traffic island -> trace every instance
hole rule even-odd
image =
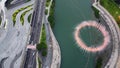
[[[14,12],[12,16],[13,26],[15,26],[16,22],[16,18],[18,13],[32,6],[34,4],[30,5],[29,5],[25,7],[19,9]]]
[[[28,22],[30,23],[32,15],[31,13],[28,17]]]
[[[22,25],[24,25],[24,17],[26,14],[27,13],[33,9],[34,8],[31,8],[27,10],[21,14],[20,19]]]

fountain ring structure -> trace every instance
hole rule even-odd
[[[108,45],[110,41],[110,36],[108,32],[104,26],[100,24],[95,21],[85,21],[83,22],[77,26],[74,33],[74,37],[76,41],[76,42],[78,45],[80,47],[85,50],[89,52],[95,52],[93,53],[98,52],[104,50]],[[101,32],[104,38],[103,41],[103,43],[96,47],[88,47],[79,36],[80,32],[81,29],[86,27],[87,26],[88,26],[96,28]]]

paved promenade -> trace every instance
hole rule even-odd
[[[52,61],[51,68],[60,68],[61,60],[61,53],[59,45],[52,31],[51,27],[48,29],[50,29],[50,33],[52,38],[51,37],[52,41],[53,53],[53,57]]]
[[[23,12],[27,10],[27,9],[24,10],[20,12],[17,16],[16,21],[17,19],[15,26],[13,26],[12,15],[17,9],[30,5],[34,3],[34,1],[30,1],[30,2],[23,4],[14,8],[10,9],[6,11],[6,17],[7,21],[6,24],[6,28],[1,28],[0,31],[0,35],[3,35],[1,36],[0,37],[0,44],[2,44],[0,47],[0,62],[3,61],[2,65],[1,63],[2,67],[7,68],[20,68],[22,62],[26,47],[27,40],[29,35],[30,24],[25,19],[24,26],[22,26],[20,21],[20,17]],[[28,11],[28,15],[27,13],[24,18],[27,19],[29,13]],[[32,13],[32,11],[29,12]]]
[[[46,59],[46,61],[44,63],[42,68],[60,68],[61,62],[61,53],[59,45],[53,33],[51,28],[50,23],[48,20],[49,15],[50,11],[50,8],[52,4],[53,0],[51,0],[49,6],[45,8],[48,9],[48,13],[49,14],[45,15],[44,19],[44,23],[46,32],[47,41],[48,49],[48,53]]]
[[[48,54],[46,59],[47,61],[45,62],[45,64],[43,65],[44,67],[43,68],[50,67],[50,68],[60,68],[60,64],[61,64],[61,51],[60,51],[60,48],[58,43],[52,31],[51,27],[50,26],[49,22],[47,20],[46,16],[45,19],[46,20],[44,24],[45,24],[46,30],[48,34],[47,34],[47,42],[48,42],[47,45],[48,45]],[[45,66],[44,66],[45,65]]]
[[[118,60],[119,54],[119,48],[120,38],[120,34],[119,36],[120,32],[119,28],[115,20],[114,19],[106,9],[100,5],[99,0],[97,3],[96,1],[98,0],[95,0],[94,4],[92,5],[100,11],[100,14],[109,26],[110,29],[112,33],[111,32],[112,36],[112,40],[113,38],[112,44],[113,42],[113,48],[110,59],[109,60],[105,67],[106,68],[115,68],[116,65]]]

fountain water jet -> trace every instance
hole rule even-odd
[[[110,41],[110,36],[108,32],[104,26],[100,24],[95,21],[83,21],[82,23],[77,26],[74,33],[74,37],[76,41],[79,46],[80,47],[85,50],[89,52],[93,52],[93,53],[101,51],[105,49],[109,43]],[[103,41],[103,43],[98,46],[94,47],[89,47],[83,42],[81,38],[79,38],[79,34],[81,29],[87,26],[94,27],[98,29],[102,34],[104,38]]]

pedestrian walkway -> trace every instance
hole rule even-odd
[[[95,3],[94,1],[93,6],[99,10],[100,11],[100,15],[104,18],[102,19],[105,19],[106,23],[108,24],[110,29],[112,33],[112,39],[115,41],[112,41],[113,45],[113,48],[110,59],[109,60],[105,67],[106,68],[115,68],[118,58],[119,54],[118,52],[119,48],[120,37],[119,33],[120,35],[120,31],[118,26],[116,22],[112,16],[111,16],[107,10],[100,5],[99,0],[97,3],[97,0],[95,0]]]

